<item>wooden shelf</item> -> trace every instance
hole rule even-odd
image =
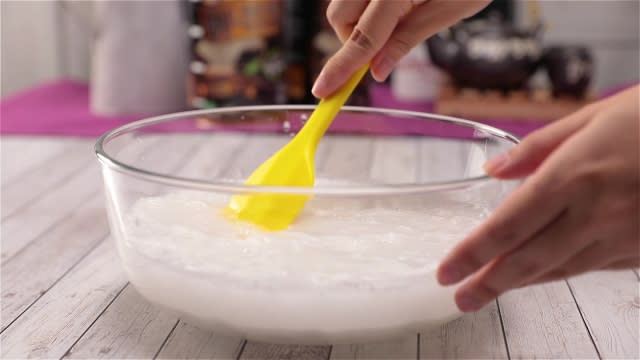
[[[468,88],[457,88],[451,85],[445,85],[441,90],[435,104],[435,113],[472,119],[536,120],[541,121],[552,121],[565,116],[592,102],[594,98],[591,94],[582,99],[578,99],[567,97],[553,97],[550,91],[546,89],[523,90],[513,91],[505,93],[500,91],[490,90],[485,91]]]

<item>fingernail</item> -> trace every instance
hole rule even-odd
[[[448,285],[452,285],[458,282],[462,279],[462,274],[460,270],[456,267],[452,265],[447,265],[442,268],[439,272],[438,281],[439,279],[440,284],[445,286]]]
[[[486,172],[490,174],[494,173],[500,170],[506,166],[508,162],[509,159],[507,154],[502,154],[492,159],[485,163],[483,167]]]
[[[319,90],[318,90],[319,88],[321,92],[322,90],[322,85],[319,85],[319,81],[317,80],[313,86],[312,89],[312,94],[317,98],[321,98],[320,94],[319,96]]]
[[[376,80],[380,82],[384,81],[388,77],[391,72],[393,68],[394,63],[389,58],[385,57],[377,58],[373,65],[375,70]]]
[[[463,312],[471,312],[476,311],[480,309],[480,302],[476,298],[469,294],[464,294],[464,293],[457,296],[456,303],[459,309]]]
[[[325,77],[322,72],[321,72],[312,88],[312,92],[315,97],[319,98],[323,98],[327,96],[329,92],[329,85]]]

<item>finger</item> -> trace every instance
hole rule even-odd
[[[578,252],[589,245],[587,238],[575,230],[576,219],[566,210],[543,230],[525,242],[515,250],[499,258],[473,277],[457,290],[456,299],[462,311],[475,311],[505,292],[530,281],[548,272],[562,264]]]
[[[450,252],[441,263],[437,272],[438,281],[443,285],[450,285],[460,281],[489,263],[492,259],[512,251],[545,227],[561,213],[567,206],[566,196],[561,196],[564,191],[564,186],[560,186],[561,182],[555,180],[553,174],[556,170],[552,168],[547,171],[540,172],[529,178],[505,200],[503,204],[492,214],[486,222],[476,229]]]
[[[522,286],[527,286],[565,279],[583,274],[589,271],[602,270],[622,270],[637,269],[640,265],[640,258],[636,257],[626,258],[628,259],[617,260],[597,268],[581,267],[570,265],[574,267],[570,269],[561,268],[563,269],[557,269],[543,275]]]
[[[368,3],[368,0],[332,0],[327,9],[327,20],[334,30],[342,43],[346,41],[351,33],[361,15],[364,11]]]
[[[608,259],[608,254],[609,250],[604,241],[597,241],[582,249],[562,264],[558,266],[554,269],[535,278],[529,281],[528,284],[539,284],[544,282],[567,278],[585,273],[589,271],[604,269],[608,268],[609,265],[617,267],[626,264],[630,263],[630,260],[625,258],[612,260]]]
[[[563,271],[554,270],[547,273],[537,278],[531,280],[517,287],[522,288],[530,286],[537,285],[544,283],[567,279],[567,274]]]
[[[621,261],[626,261],[630,258],[637,257],[637,254],[623,254],[617,255],[613,254],[612,247],[609,239],[595,242],[588,247],[579,252],[565,263],[562,267],[567,275],[570,276],[578,273],[582,273],[587,271],[605,269],[608,265],[618,263]]]
[[[638,269],[640,266],[640,257],[636,256],[636,257],[615,261],[605,266],[604,265],[604,269],[611,270],[619,270],[634,269]]]
[[[448,285],[456,283],[483,267],[493,259],[512,251],[543,228],[562,211],[569,207],[568,202],[581,197],[581,203],[592,201],[581,193],[582,189],[572,184],[572,175],[566,169],[572,169],[579,160],[583,151],[585,137],[578,133],[566,141],[540,165],[536,172],[525,181],[489,218],[485,223],[472,232],[470,236],[455,247],[445,258],[438,270],[438,279],[441,284]],[[586,205],[582,211],[589,211]]]
[[[398,25],[389,39],[375,57],[372,62],[372,76],[378,81],[384,81],[391,72],[396,63],[414,47],[434,34],[479,11],[489,3],[489,1],[437,1],[418,2],[414,1],[414,7],[411,11]]]
[[[377,0],[369,3],[350,35],[342,47],[328,60],[317,79],[312,91],[316,97],[324,98],[330,95],[343,85],[348,78],[363,65],[371,60],[388,39],[400,19],[410,8],[411,4],[409,0],[395,1],[385,1]]]
[[[565,140],[584,126],[589,121],[599,108],[599,106],[588,106],[572,114],[526,136],[521,143],[516,146],[507,153],[499,156],[491,160],[485,164],[485,171],[492,176],[505,179],[512,178],[519,178],[529,175]]]

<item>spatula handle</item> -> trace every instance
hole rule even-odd
[[[310,118],[300,132],[297,137],[302,138],[307,138],[315,149],[320,139],[327,130],[335,117],[368,70],[370,64],[365,64],[353,74],[343,86],[330,96],[320,101],[316,109],[312,114]]]

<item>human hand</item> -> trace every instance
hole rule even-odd
[[[456,291],[456,302],[461,311],[475,311],[507,290],[532,284],[560,279],[593,270],[640,267],[640,86],[636,86],[615,96],[593,104],[530,135],[508,153],[487,163],[486,170],[492,176],[505,179],[530,176],[494,213],[490,218],[453,249],[442,262],[436,274],[441,285],[450,285],[468,278]]]
[[[465,18],[473,15],[489,4],[489,0],[332,0],[327,11],[328,20],[344,45],[329,59],[317,79],[312,91],[317,98],[327,97],[344,84],[353,73],[367,62],[371,62],[371,73],[376,81],[384,81],[396,63],[415,46],[427,38]]]

